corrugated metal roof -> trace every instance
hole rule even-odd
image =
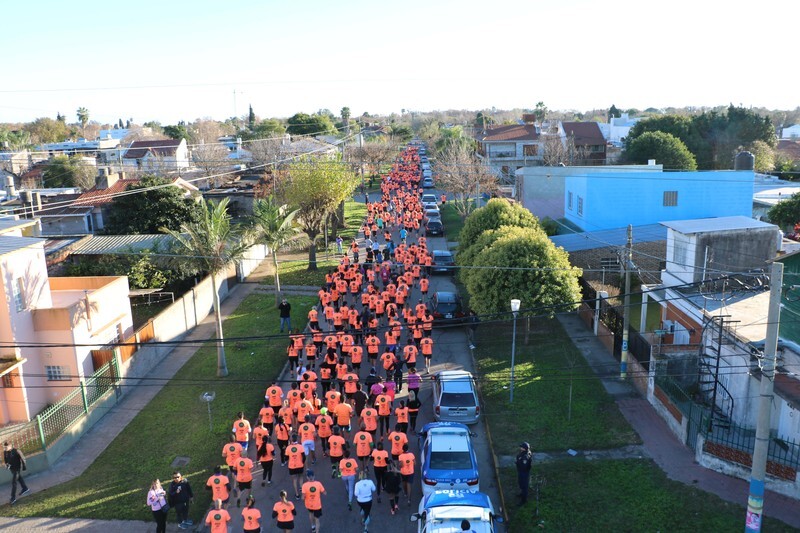
[[[627,242],[627,227],[614,229],[559,235],[550,237],[551,241],[557,246],[563,247],[568,252],[573,252],[610,247],[625,246]],[[633,242],[637,243],[667,240],[667,228],[660,224],[651,224],[649,225],[637,226],[633,227]]]
[[[36,224],[36,220],[28,219],[17,220],[8,218],[3,218],[5,219],[0,219],[0,234],[34,225]]]
[[[151,249],[157,245],[164,247],[172,240],[172,237],[162,234],[145,234],[143,235],[121,235],[93,236],[74,250],[71,254],[78,255],[99,255],[103,254],[129,250],[135,251],[147,249]]]
[[[777,231],[777,226],[744,216],[730,216],[728,217],[720,217],[673,221],[661,222],[662,225],[684,234],[691,234],[707,232],[714,232],[732,230],[750,229],[773,228]]]
[[[45,243],[45,239],[26,237],[6,236],[0,235],[0,255],[4,255],[10,253],[30,247],[41,246]]]

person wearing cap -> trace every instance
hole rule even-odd
[[[307,470],[306,475],[307,481],[303,484],[301,489],[304,499],[304,504],[309,514],[309,520],[311,524],[311,532],[318,532],[320,528],[319,518],[322,516],[322,505],[321,501],[322,495],[326,494],[324,487],[320,481],[316,481],[313,470]]]
[[[193,502],[193,492],[188,480],[182,477],[181,473],[177,471],[173,473],[173,477],[168,489],[168,503],[175,508],[180,529],[188,529],[193,525],[193,521],[188,519],[188,507],[190,502]]]
[[[527,501],[530,477],[530,473],[532,465],[532,455],[530,450],[530,446],[528,442],[522,442],[519,446],[520,451],[516,457],[516,466],[518,478],[520,505],[524,505]]]

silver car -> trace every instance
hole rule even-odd
[[[437,421],[459,422],[465,424],[473,424],[479,421],[480,407],[476,391],[474,378],[470,372],[457,370],[446,370],[436,373],[433,377],[434,416]]]

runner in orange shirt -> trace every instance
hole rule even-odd
[[[274,504],[273,508],[272,517],[276,519],[278,529],[279,529],[285,532],[294,530],[294,516],[296,516],[296,512],[294,504],[288,500],[288,496],[287,492],[282,490],[280,493],[280,500]]]
[[[256,450],[260,447],[265,439],[269,440],[270,434],[266,423],[262,420],[260,424],[255,427],[253,433],[255,444]]]
[[[419,282],[421,292],[423,296],[427,296],[428,291],[430,282],[428,278],[426,277],[422,277]]]
[[[208,478],[206,485],[206,489],[212,491],[212,500],[218,500],[225,504],[229,501],[230,493],[230,482],[227,476],[222,474],[220,466],[215,466],[213,475]]]
[[[223,447],[222,456],[224,458],[229,469],[229,474],[233,481],[236,471],[236,461],[242,454],[242,449],[240,444],[235,441],[235,436],[231,434],[230,441]]]
[[[353,407],[347,403],[339,403],[334,410],[334,416],[338,427],[345,438],[349,437],[351,427],[350,423],[353,412]]]
[[[303,448],[305,458],[307,463],[308,459],[311,458],[311,465],[316,463],[315,445],[316,435],[316,428],[311,420],[311,416],[307,414],[304,418],[304,422],[298,428],[300,442]]]
[[[214,504],[214,508],[208,514],[205,521],[206,525],[208,525],[211,533],[227,533],[228,526],[227,525],[231,520],[229,513],[224,509],[222,500],[217,499]]]
[[[381,503],[381,491],[384,485],[384,477],[386,473],[389,462],[389,454],[384,448],[383,442],[379,441],[371,454],[376,481],[378,503]]]
[[[350,452],[347,448],[344,452],[344,457],[339,463],[339,471],[348,493],[348,510],[352,510],[352,501],[356,478],[358,471],[358,464],[356,460],[350,457]]]
[[[408,451],[409,447],[407,443],[402,446],[402,452],[398,459],[403,486],[403,490],[408,500],[408,504],[411,505],[411,485],[413,481],[416,460],[414,454]]]
[[[334,426],[333,431],[333,435],[328,439],[329,447],[329,455],[331,460],[332,472],[331,478],[334,478],[340,475],[338,467],[339,467],[339,462],[343,457],[345,448],[347,447],[347,442],[340,434],[340,430],[338,426]]]
[[[350,366],[347,373],[343,376],[345,396],[348,402],[353,406],[353,396],[356,392],[359,380],[359,376],[353,370],[352,366]]]
[[[275,454],[275,446],[269,441],[269,437],[266,438],[257,449],[257,460],[260,464],[262,468],[262,478],[261,487],[265,486],[265,482],[271,485],[272,483],[272,476]]]
[[[366,408],[362,410],[361,417],[361,425],[363,425],[368,433],[374,438],[376,434],[378,423],[378,413],[376,409],[369,404]]]
[[[404,400],[401,400],[398,407],[395,410],[396,424],[404,434],[408,432],[409,415],[409,409],[406,405]]]
[[[300,484],[305,462],[305,455],[303,452],[303,448],[299,442],[298,444],[298,436],[296,433],[291,436],[292,443],[286,448],[286,454],[288,461],[289,474],[292,478],[292,482],[295,492],[296,499],[299,499]]]
[[[328,414],[328,408],[322,408],[320,414],[316,419],[315,424],[317,428],[317,434],[320,439],[324,456],[328,456],[328,438],[332,435],[333,419]]]
[[[309,514],[309,518],[311,525],[311,530],[318,532],[320,527],[319,519],[322,514],[322,504],[321,500],[322,496],[326,494],[324,487],[321,482],[315,480],[315,475],[313,470],[307,470],[306,475],[306,481],[302,486],[302,492],[304,499],[304,504]]]
[[[259,416],[262,422],[266,427],[270,435],[273,431],[275,418],[276,414],[275,409],[270,405],[268,400],[264,400],[264,405],[259,412]]]
[[[260,511],[255,506],[255,499],[253,495],[247,497],[246,506],[242,511],[243,525],[243,529],[244,533],[260,533],[261,531],[260,521],[262,516]]]
[[[425,360],[426,372],[430,373],[430,367],[432,356],[434,342],[432,337],[423,337],[419,342],[422,354]]]
[[[403,445],[408,444],[408,439],[406,435],[399,424],[396,424],[393,432],[388,435],[388,440],[391,445],[391,454],[393,459],[397,460],[403,451]]]
[[[265,394],[265,399],[274,410],[278,410],[282,406],[283,398],[283,392],[280,386],[277,385],[275,381],[273,381],[271,386],[267,390]]]
[[[244,413],[240,411],[237,414],[237,418],[233,425],[232,432],[236,441],[245,453],[247,451],[251,432],[252,432],[250,423],[245,417]]]
[[[253,464],[252,460],[245,456],[241,456],[236,462],[236,479],[239,492],[239,496],[237,499],[237,507],[241,507],[241,498],[245,491],[250,495],[252,490],[252,472]]]
[[[386,394],[386,389],[384,385],[384,392],[378,395],[375,399],[375,404],[377,408],[379,417],[379,423],[381,438],[385,434],[389,432],[389,421],[391,413],[391,407],[392,403],[388,394]]]
[[[373,439],[371,435],[367,430],[365,425],[362,425],[359,432],[355,434],[353,443],[356,450],[356,454],[361,463],[362,469],[366,470],[368,466],[367,463],[371,454],[373,446]]]

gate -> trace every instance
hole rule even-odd
[[[708,422],[705,409],[694,402],[689,402],[689,411],[687,421],[687,440],[686,444],[691,450],[695,451],[697,443],[697,437],[699,433],[703,432]]]

